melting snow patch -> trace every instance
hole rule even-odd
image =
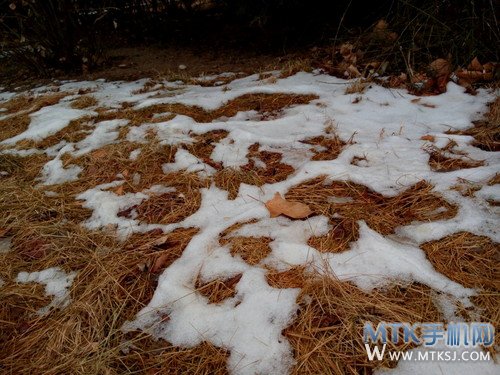
[[[14,144],[19,141],[27,139],[37,141],[42,140],[46,137],[56,133],[67,126],[70,122],[86,115],[90,115],[95,114],[91,111],[68,108],[68,103],[63,102],[58,104],[41,108],[40,110],[30,115],[31,119],[30,125],[26,131],[16,136],[1,142],[3,144]]]
[[[53,308],[64,308],[70,303],[69,290],[77,272],[66,273],[61,269],[57,267],[53,267],[42,271],[29,273],[27,272],[20,272],[16,278],[16,282],[23,283],[36,282],[45,285],[45,293],[50,296],[54,296],[50,304],[38,310],[38,315],[43,315],[49,312]]]

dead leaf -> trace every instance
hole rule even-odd
[[[152,267],[151,268],[151,273],[157,273],[162,270],[165,264],[167,263],[171,256],[168,252],[167,252],[157,257]]]
[[[170,238],[171,237],[170,234],[166,234],[168,235],[164,235],[153,241],[152,244],[154,246],[158,246],[162,245],[167,242]]]
[[[430,69],[431,77],[434,78],[432,87],[429,88],[438,93],[442,93],[446,92],[447,86],[448,81],[449,81],[452,70],[451,65],[447,60],[441,58],[435,60],[431,63],[429,67]]]
[[[349,77],[350,76],[358,77],[362,75],[361,74],[358,69],[354,65],[350,65],[349,67],[348,65],[347,72],[349,73]]]
[[[7,237],[5,236],[9,233],[10,229],[8,228],[0,228],[0,238]]]
[[[431,71],[436,75],[434,76],[438,77],[451,74],[451,65],[447,60],[440,58],[435,60],[430,64],[430,67]]]
[[[352,52],[354,48],[354,46],[350,43],[345,43],[341,45],[340,50],[340,54],[345,57],[349,56]]]
[[[384,31],[388,29],[388,23],[383,19],[382,19],[378,21],[374,28],[376,32],[377,31]]]
[[[483,68],[485,72],[493,72],[493,71],[495,68],[495,64],[491,63],[493,62],[490,62],[483,64]]]
[[[311,209],[305,204],[299,202],[289,201],[285,200],[281,195],[281,194],[277,192],[272,199],[265,203],[266,207],[269,211],[272,218],[276,217],[282,214],[289,217],[296,219],[306,218],[308,216],[312,213]]]
[[[469,65],[467,69],[471,71],[477,71],[482,72],[483,70],[483,66],[479,61],[477,57],[475,57]]]
[[[124,194],[124,189],[123,185],[121,185],[117,187],[114,191],[115,194],[120,196]]]
[[[431,135],[425,135],[420,138],[422,140],[434,142],[435,141],[435,137]]]

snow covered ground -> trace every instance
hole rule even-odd
[[[24,155],[43,153],[50,157],[39,176],[40,189],[80,179],[81,166],[63,164],[63,155],[81,156],[120,141],[120,132],[126,128],[126,140],[140,144],[148,142],[147,137],[153,130],[161,144],[176,145],[193,143],[196,135],[215,130],[225,130],[229,134],[216,144],[209,158],[224,167],[240,168],[248,163],[248,148],[258,142],[260,150],[282,153],[282,161],[295,169],[285,181],[259,186],[241,184],[236,199],[230,200],[227,192],[213,185],[203,190],[199,211],[179,222],[168,224],[142,222],[133,216],[124,217],[118,213],[151,198],[151,193],[176,191],[172,186],[154,186],[141,192],[118,194],[111,190],[124,184],[123,176],[117,175],[116,181],[96,186],[76,196],[93,214],[82,225],[90,229],[108,228],[112,224],[121,238],[159,228],[165,233],[181,228],[200,228],[177,261],[164,270],[152,300],[133,320],[124,325],[123,330],[143,329],[176,345],[193,346],[205,341],[230,350],[228,366],[233,374],[286,374],[295,364],[291,348],[282,332],[295,318],[299,288],[275,289],[266,282],[266,265],[284,271],[296,266],[304,266],[313,272],[331,274],[368,292],[395,282],[419,282],[468,306],[476,290],[462,286],[436,271],[418,245],[464,230],[500,242],[498,208],[487,201],[500,201],[500,185],[487,184],[500,170],[500,153],[488,152],[473,146],[473,137],[446,133],[468,128],[487,111],[487,104],[496,98],[494,93],[481,89],[475,97],[466,93],[462,87],[449,82],[447,92],[438,96],[416,97],[401,89],[391,89],[372,84],[363,93],[345,94],[349,81],[319,74],[299,73],[287,78],[261,79],[256,75],[234,80],[226,85],[205,87],[174,82],[162,82],[144,91],[145,80],[130,82],[64,82],[58,85],[58,91],[72,93],[56,104],[44,107],[30,115],[31,121],[27,130],[0,143],[6,153]],[[310,237],[326,235],[331,228],[327,216],[317,215],[301,221],[283,217],[271,218],[264,204],[278,192],[284,195],[294,186],[324,174],[332,181],[348,181],[363,185],[387,197],[393,197],[419,181],[426,180],[449,202],[458,206],[458,214],[451,219],[428,222],[416,222],[397,228],[394,235],[384,236],[360,220],[360,238],[342,253],[320,252],[307,244]],[[270,93],[311,94],[318,97],[309,103],[290,107],[268,118],[263,118],[255,111],[238,112],[235,116],[201,123],[188,116],[176,115],[164,122],[154,122],[131,126],[125,118],[95,123],[84,139],[74,143],[63,141],[45,150],[16,148],[15,143],[25,140],[40,141],[58,132],[80,116],[96,116],[96,108],[103,107],[121,111],[124,101],[134,110],[165,103],[180,103],[213,111],[229,101],[249,93]],[[235,236],[271,237],[272,252],[258,264],[252,266],[219,244],[220,234],[236,223],[247,223],[231,234]],[[454,140],[453,154],[483,162],[480,166],[447,172],[433,171],[429,164],[428,146],[442,148]],[[213,305],[202,295],[193,291],[197,277],[204,281],[231,277],[243,274],[236,286],[236,296]],[[216,172],[214,167],[180,147],[173,162],[162,165],[164,172],[189,171],[210,179]],[[19,282],[38,280],[50,287],[49,273],[57,274],[62,284],[51,292],[62,308],[70,302],[65,297],[74,275],[65,275],[56,269],[34,274],[18,274]],[[335,160],[312,160],[314,150],[321,151],[321,147],[302,142],[317,136],[331,137],[333,133],[347,144]],[[466,369],[494,374],[500,371],[497,365],[489,363],[464,363],[459,370],[448,363],[426,363],[428,373],[465,373]],[[84,109],[72,108],[71,103],[78,97],[77,90],[88,91],[98,104]],[[474,196],[465,196],[450,187],[466,180],[482,186]],[[389,373],[415,373],[415,369],[405,363]],[[8,117],[1,112],[2,104],[12,97],[12,93],[0,93],[0,120]],[[47,86],[34,89],[33,95],[42,95],[54,88]],[[448,319],[460,319],[451,308]],[[130,152],[130,159],[136,158],[141,150]]]

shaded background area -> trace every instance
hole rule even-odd
[[[367,58],[372,56],[392,62],[393,69],[404,69],[409,62],[414,66],[425,65],[437,57],[445,57],[455,65],[466,64],[476,56],[485,61],[498,61],[498,48],[499,32],[496,1],[490,0],[423,0],[415,1],[393,0],[368,1],[350,0],[329,1],[321,0],[46,0],[42,1],[20,0],[0,0],[0,52],[2,65],[15,64],[15,72],[24,67],[36,75],[50,75],[56,70],[84,73],[106,65],[115,48],[154,46],[165,48],[189,48],[199,52],[226,55],[270,54],[277,56],[318,47],[335,47],[347,40],[362,48]],[[374,38],[373,27],[379,19],[387,20],[388,32]]]

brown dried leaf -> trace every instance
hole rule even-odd
[[[153,273],[157,273],[162,270],[164,266],[168,261],[170,259],[171,255],[167,252],[159,256],[155,261],[151,269],[152,274]]]
[[[461,70],[456,72],[456,74],[459,79],[459,85],[461,81],[467,84],[469,84],[473,83],[477,81],[488,81],[492,79],[493,79],[493,75],[491,72],[485,73],[481,71],[465,70]]]
[[[265,204],[270,213],[271,217],[276,217],[282,214],[289,217],[296,219],[306,218],[308,216],[312,213],[311,209],[305,204],[299,202],[289,201],[285,200],[281,195],[281,194],[277,192],[272,199]]]
[[[378,21],[374,28],[376,32],[377,31],[384,31],[388,29],[388,23],[383,19],[382,19]]]
[[[447,76],[451,73],[451,65],[447,60],[440,58],[435,60],[430,64],[430,68],[436,77]]]
[[[468,70],[473,71],[478,71],[482,72],[483,70],[483,66],[479,61],[477,57],[475,57],[469,65],[468,68]]]
[[[423,136],[419,139],[433,142],[435,141],[435,137],[431,135],[425,135]]]
[[[495,64],[491,63],[493,62],[490,62],[483,64],[484,71],[487,72],[493,72],[493,71],[495,68]]]
[[[115,194],[120,196],[124,194],[124,189],[123,185],[121,185],[117,187],[114,191]]]
[[[357,68],[353,65],[349,65],[347,69],[347,71],[349,74],[349,76],[360,77],[361,75],[361,74]]]

